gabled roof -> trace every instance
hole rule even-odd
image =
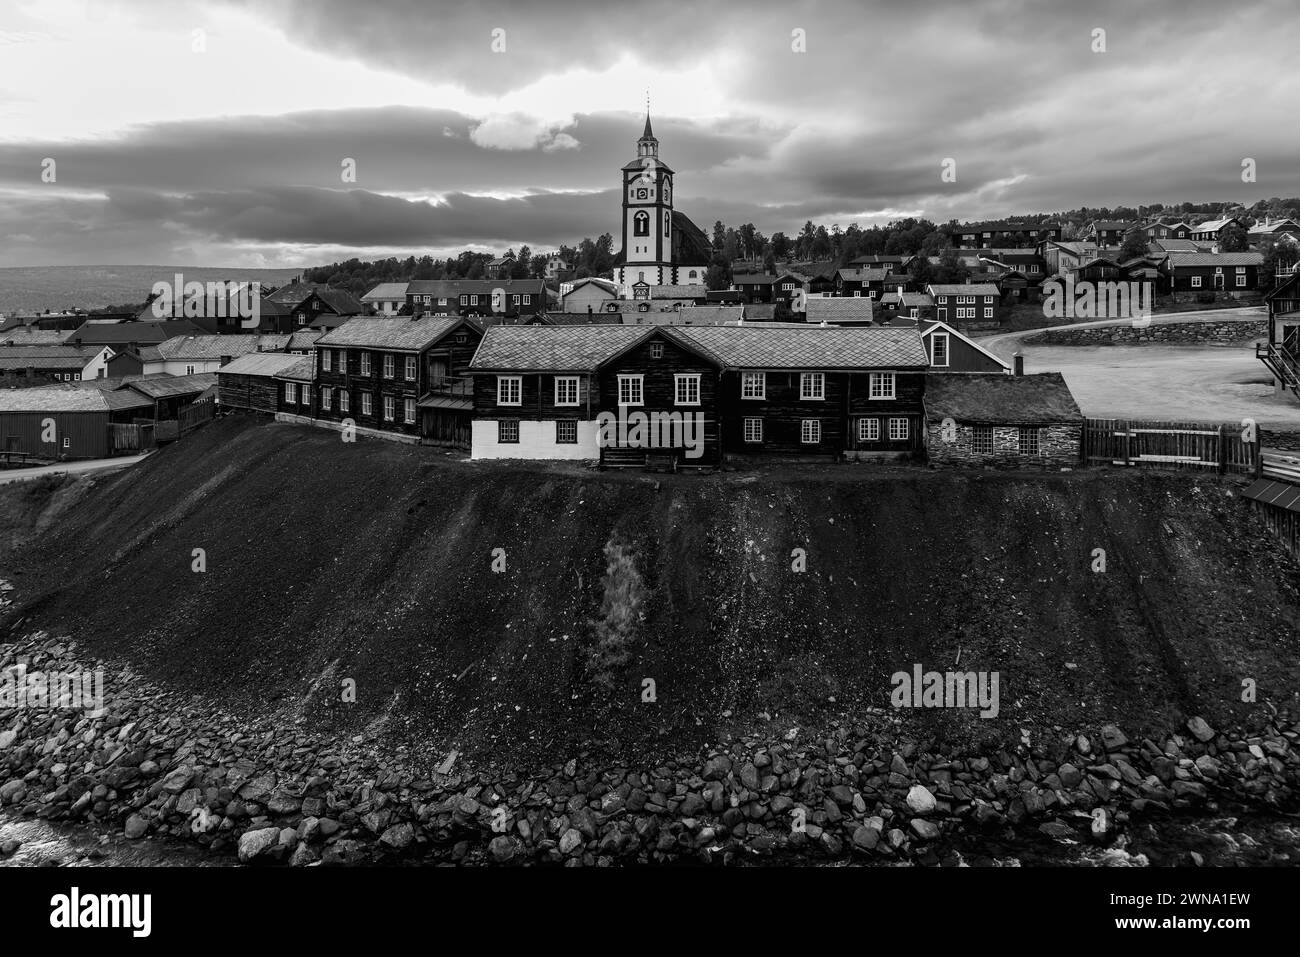
[[[1194,233],[1217,232],[1228,225],[1233,224],[1240,224],[1240,220],[1234,216],[1222,218],[1207,221],[1191,228]]]
[[[746,307],[739,305],[703,305],[665,312],[626,312],[621,314],[623,323],[629,325],[718,325],[739,322],[746,317]]]
[[[1257,252],[1211,253],[1169,252],[1168,257],[1171,267],[1181,267],[1221,266],[1226,267],[1262,265],[1264,254]]]
[[[860,281],[864,282],[881,281],[892,275],[897,275],[888,267],[870,267],[866,268],[849,269],[845,268],[836,271],[839,277],[847,281]]]
[[[275,334],[261,335],[250,334],[246,335],[207,335],[179,336],[140,350],[141,357],[148,361],[214,360],[229,356],[236,356],[259,351],[277,351],[285,348],[290,338],[289,334]]]
[[[484,279],[480,280],[458,279],[414,280],[408,283],[407,296],[426,295],[437,298],[456,299],[462,295],[490,296],[496,288],[500,288],[508,295],[521,294],[544,295],[544,281],[540,279]]]
[[[160,320],[154,319],[109,323],[88,321],[76,329],[65,341],[70,345],[82,344],[89,345],[116,345],[134,343],[143,345],[154,344],[179,336],[204,334],[204,330],[187,319],[176,319]]]
[[[1010,370],[1010,365],[972,339],[966,336],[946,323],[939,321],[935,321],[926,324],[921,333],[923,339],[938,331],[944,332],[962,341],[970,347],[980,352],[1000,365],[1005,369]]]
[[[805,322],[810,323],[841,323],[845,322],[868,323],[872,320],[874,308],[873,301],[870,297],[808,297],[805,302]]]
[[[0,389],[0,413],[13,412],[107,412],[111,407],[100,390],[84,389],[69,385],[50,385],[29,388],[11,389]]]
[[[294,355],[286,353],[249,353],[235,359],[220,369],[218,375],[227,375],[275,376],[295,367],[302,362],[313,363],[315,358]]]
[[[0,345],[0,369],[50,368],[59,369],[84,367],[108,347],[102,346],[75,347],[63,345],[45,346],[8,346]]]
[[[469,367],[471,371],[538,372],[592,372],[609,356],[647,333],[646,329],[633,326],[592,324],[577,326],[562,325],[546,326],[492,326],[487,329]]]
[[[916,329],[871,327],[801,326],[783,324],[774,328],[766,325],[672,327],[672,334],[689,340],[717,359],[723,367],[736,369],[842,369],[921,368],[928,365],[928,357]]]
[[[376,285],[361,297],[361,302],[378,302],[405,299],[407,289],[409,282],[393,282],[391,283],[380,283]]]
[[[339,315],[354,315],[364,312],[364,305],[345,290],[336,289],[324,284],[304,283],[290,283],[267,295],[264,299],[287,307],[292,311],[306,301],[314,294]]]
[[[586,278],[575,280],[568,291],[562,294],[563,297],[570,295],[587,285],[593,285],[597,288],[612,295],[617,295],[619,288],[613,281],[597,277],[586,277]]]
[[[274,374],[275,378],[299,381],[314,381],[316,368],[314,356],[297,356],[298,361],[287,366]]]
[[[1082,423],[1083,416],[1061,373],[1051,372],[1018,376],[999,373],[931,373],[926,376],[925,401],[928,420],[935,421],[950,417],[959,422],[995,425],[1043,425],[1061,423]]]
[[[915,292],[904,292],[901,296],[901,300],[900,305],[905,308],[918,307],[932,307],[934,304],[933,296],[927,293]]]
[[[377,317],[356,317],[320,337],[316,342],[316,347],[365,347],[406,351],[420,351],[432,345],[455,328],[469,321],[460,317]]]
[[[999,296],[999,289],[992,283],[970,283],[968,284],[928,284],[927,289],[933,295],[939,296],[960,295],[989,296]]]
[[[12,342],[13,346],[50,345],[59,345],[64,343],[67,338],[73,334],[74,330],[48,330],[33,326],[17,326],[6,331],[0,332],[0,347]]]

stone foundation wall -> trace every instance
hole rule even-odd
[[[1082,424],[1039,427],[1039,455],[1022,455],[1019,450],[1019,427],[994,426],[994,449],[992,454],[974,452],[974,429],[971,425],[959,424],[953,441],[945,441],[941,421],[928,423],[927,450],[931,464],[940,467],[989,467],[1013,469],[1075,467],[1079,465],[1081,454]]]
[[[1212,321],[1171,324],[1152,324],[1143,328],[1128,325],[1072,330],[1050,330],[1024,339],[1044,345],[1089,345],[1159,343],[1237,344],[1268,337],[1268,319],[1241,321]]]

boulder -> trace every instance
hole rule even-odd
[[[932,793],[925,787],[921,785],[914,785],[908,792],[906,801],[910,809],[915,813],[921,815],[927,815],[933,813],[936,807],[936,801]]]
[[[280,829],[276,827],[266,827],[244,832],[239,838],[238,847],[238,856],[241,863],[247,863],[255,859],[280,843]]]

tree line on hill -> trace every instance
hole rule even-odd
[[[955,218],[941,227],[928,219],[909,217],[870,227],[815,224],[809,219],[793,236],[780,231],[766,237],[752,222],[730,227],[719,220],[713,225],[706,283],[711,290],[730,287],[736,263],[754,271],[774,272],[780,263],[829,264],[840,269],[862,255],[919,255],[938,258],[938,263],[918,266],[929,282],[963,282],[968,272],[951,247],[948,229],[962,225]],[[1300,219],[1300,197],[1272,198],[1251,205],[1223,202],[1080,208],[1052,213],[1035,213],[1011,217],[1001,222],[1031,225],[1061,223],[1063,241],[1079,239],[1089,223],[1098,220],[1145,221],[1157,218],[1194,224],[1216,217],[1236,214],[1248,224],[1267,219]],[[379,283],[431,279],[488,279],[488,267],[497,254],[467,250],[443,260],[427,256],[364,261],[357,258],[304,270],[301,280],[345,289],[359,297]],[[548,260],[557,255],[563,264],[557,276],[562,281],[611,275],[616,255],[613,236],[606,232],[595,239],[586,237],[575,246],[562,245],[553,253],[535,253],[528,245],[506,251],[502,279],[544,278]],[[1224,252],[1247,249],[1246,230],[1230,226],[1221,241]],[[1146,243],[1140,236],[1126,238],[1120,257],[1133,258],[1146,253]],[[994,226],[993,247],[1018,245],[1018,239],[1010,232],[999,233]],[[1273,251],[1265,244],[1270,266],[1285,261],[1288,250]]]

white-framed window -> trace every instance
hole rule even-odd
[[[500,420],[498,423],[498,444],[517,444],[519,441],[519,420]]]
[[[909,313],[909,318],[919,318],[919,307],[911,307]]]
[[[804,444],[820,444],[821,440],[821,422],[817,419],[804,419],[801,423],[801,442]]]
[[[936,333],[931,336],[931,365],[937,367],[947,367],[949,363],[949,335],[945,333]]]
[[[862,297],[861,296],[861,291],[862,290],[858,289],[853,291],[853,297],[858,298]]]
[[[664,354],[664,343],[659,341],[650,343],[650,355],[652,359],[661,359]]]
[[[984,318],[993,318],[994,313],[994,309],[991,307],[984,307],[983,314]]]
[[[332,371],[332,350],[328,349],[322,349],[322,367],[323,371]]]
[[[618,405],[623,406],[638,406],[643,405],[643,375],[618,375]]]
[[[408,424],[414,424],[416,420],[416,400],[412,398],[406,398],[404,401],[404,421]]]
[[[880,420],[875,418],[863,418],[858,420],[858,438],[860,442],[875,442],[879,441],[880,433]]]
[[[417,374],[417,360],[415,356],[407,356],[405,359],[405,379],[408,381],[414,381]]]
[[[1040,433],[1037,427],[1021,427],[1018,431],[1018,448],[1021,455],[1040,455]]]
[[[896,388],[895,373],[869,373],[869,400],[884,400],[896,398]]]
[[[390,354],[384,354],[382,362],[383,377],[391,379],[395,374],[395,357]]]
[[[308,384],[302,384],[300,387],[300,404],[305,405],[310,405],[311,401],[311,386]]]
[[[346,413],[350,412],[350,392],[345,389],[339,389],[339,411],[342,413]]]
[[[343,349],[336,350],[337,370],[341,373],[347,373],[347,350]]]
[[[522,376],[498,376],[497,383],[497,404],[504,406],[519,406],[523,403],[521,397],[522,387]]]
[[[320,393],[321,399],[321,409],[328,412],[332,407],[332,387],[323,386]]]
[[[796,285],[792,282],[786,282],[782,284],[782,290],[787,291],[793,291]]]
[[[995,446],[993,427],[985,426],[975,426],[972,430],[972,450],[973,454],[992,455]]]
[[[741,377],[741,399],[762,400],[766,399],[765,382],[765,372],[744,372]]]
[[[523,294],[522,300],[524,305],[531,305],[531,294]]]
[[[286,382],[284,388],[284,400],[286,404],[297,404],[297,387],[295,383],[290,382]]]
[[[365,376],[369,376],[371,373],[371,354],[366,351],[362,351],[360,359],[360,375]]]
[[[475,306],[479,304],[479,295],[470,294],[470,305]]]
[[[513,294],[511,298],[512,305],[517,306],[520,304],[520,300],[521,298],[519,294]]]
[[[192,365],[187,365],[186,370],[186,375],[191,375],[195,374],[196,367]]]
[[[899,417],[894,417],[889,419],[889,436],[891,441],[897,441],[906,440],[909,435],[909,423],[907,418]]]
[[[824,374],[816,371],[811,373],[801,373],[800,380],[800,400],[823,400],[825,396]]]
[[[386,421],[395,421],[395,398],[392,396],[383,396],[383,416]]]
[[[449,303],[446,297],[440,297],[437,304],[440,306],[445,306]],[[430,301],[427,296],[425,302]]]
[[[372,414],[373,402],[372,394],[364,391],[361,395],[361,411],[362,415],[368,416]]]
[[[71,447],[71,441],[70,437],[65,436],[62,441],[62,448],[67,449]]]
[[[1202,277],[1198,276],[1191,276],[1191,288],[1200,288],[1202,284]]]
[[[763,422],[762,418],[756,417],[747,417],[743,419],[743,440],[747,443],[761,443],[763,440]]]
[[[700,406],[700,386],[701,376],[697,374],[676,374],[675,378],[675,404],[679,406]]]
[[[577,420],[571,419],[561,419],[556,421],[556,444],[577,444]]]
[[[1247,278],[1245,275],[1236,275],[1236,287],[1246,287]]]
[[[432,297],[429,295],[424,295],[422,298],[422,303],[426,305],[431,304]],[[418,296],[417,299],[421,299]]]
[[[555,380],[554,401],[555,406],[577,406],[579,402],[579,376],[557,376]]]

